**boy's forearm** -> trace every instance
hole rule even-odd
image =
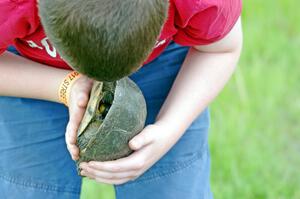
[[[232,74],[238,61],[239,52],[213,53],[208,53],[200,52],[192,48],[191,48],[183,65],[163,106],[157,118],[157,122],[167,124],[170,128],[170,132],[178,132],[179,137],[188,127],[193,121],[208,105],[217,95],[222,89]]]
[[[198,46],[191,48],[181,68],[169,94],[158,115],[157,119],[157,123],[161,123],[167,126],[171,133],[174,134],[173,141],[179,138],[197,117],[219,93],[225,85],[233,73],[239,59],[242,47],[243,39],[241,21],[240,17],[230,32],[222,39],[210,45]]]
[[[41,99],[50,101],[59,102],[58,95],[58,89],[60,84],[63,79],[70,71],[47,66],[30,60],[13,54],[8,52],[4,52],[0,57],[0,96],[10,96]]]

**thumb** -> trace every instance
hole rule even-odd
[[[79,93],[77,97],[79,97],[73,101],[71,101],[71,103],[69,107],[69,121],[66,130],[66,141],[67,147],[71,155],[73,160],[74,160],[78,159],[79,153],[79,149],[76,144],[77,138],[77,132],[85,112],[85,108],[89,97],[81,93]]]
[[[84,115],[89,98],[87,94],[83,93],[78,93],[76,97],[73,97],[76,99],[72,99],[69,108],[69,123],[70,127],[74,127],[70,129],[77,130]]]
[[[129,147],[133,150],[138,150],[151,143],[154,141],[153,135],[151,129],[152,128],[146,127],[140,133],[130,140],[129,145]]]
[[[86,108],[87,105],[89,100],[89,96],[85,93],[80,93],[82,94],[78,96],[77,102],[77,106],[80,108]]]

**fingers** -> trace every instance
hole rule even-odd
[[[76,85],[73,85],[70,97],[69,112],[69,121],[66,130],[66,134],[65,138],[67,146],[73,160],[78,160],[79,156],[79,149],[76,144],[77,136],[77,132],[84,115],[89,98],[89,93],[92,86],[92,80],[88,80],[87,78],[83,79],[80,79],[75,82]]]
[[[91,161],[85,165],[84,163],[80,164],[80,168],[84,168],[86,166],[100,171],[116,173],[117,172],[139,171],[143,169],[147,166],[147,161],[146,157],[148,157],[150,153],[146,148],[139,151],[134,152],[134,153],[127,157],[112,161],[100,162],[95,161]]]
[[[84,162],[79,165],[82,170],[82,175],[89,177],[97,181],[111,184],[115,184],[124,183],[130,180],[134,180],[152,166],[165,152],[166,147],[162,146],[162,144],[156,138],[162,133],[160,129],[154,126],[149,125],[138,135],[131,140],[129,144],[132,148],[137,149],[132,154],[127,157],[111,161],[100,162],[96,161],[91,161],[87,163]]]
[[[117,179],[119,178],[113,179],[111,179],[99,177],[94,176],[88,173],[89,174],[83,175],[91,179],[93,179],[98,182],[103,183],[110,184],[119,185],[127,182],[133,179],[131,178],[125,178]]]
[[[144,168],[146,164],[146,158],[144,158],[150,156],[149,151],[150,150],[146,147],[149,146],[154,140],[155,136],[151,130],[146,127],[143,131],[132,139],[129,143],[130,147],[135,150],[135,152],[129,156],[112,161],[108,161],[102,162],[92,161],[88,163],[88,166],[95,169],[108,172],[125,172],[134,170],[136,171],[140,170]],[[84,165],[85,164],[81,164],[80,166]]]
[[[79,149],[76,144],[77,138],[77,132],[84,115],[89,99],[90,92],[93,84],[93,80],[83,75],[79,78],[78,78],[70,88],[71,90],[69,96],[69,105],[68,103],[69,111],[69,121],[67,126],[66,129],[65,139],[67,147],[73,160],[77,160],[79,157]]]
[[[73,106],[75,105],[70,106],[69,111],[69,121],[66,130],[66,141],[67,147],[71,155],[73,160],[77,160],[79,157],[79,150],[76,144],[77,136],[77,132],[85,112],[85,108],[88,100],[88,96],[82,94],[77,102],[77,105]]]
[[[122,179],[127,178],[132,179],[137,177],[136,174],[137,173],[132,171],[126,172],[110,173],[108,172],[100,171],[90,167],[86,166],[84,170],[81,171],[81,175],[87,176],[93,178],[98,178],[112,180]]]
[[[99,182],[111,184],[122,184],[128,181],[136,179],[142,172],[140,171],[134,171],[136,170],[121,172],[112,172],[102,171],[89,166],[88,164],[81,164],[84,165],[80,167],[82,168],[81,174],[82,176],[86,176]]]
[[[81,175],[97,180],[97,181],[112,184],[121,184],[126,182],[130,180],[133,180],[137,178],[149,168],[152,164],[152,160],[148,157],[152,154],[150,145],[138,151],[135,151],[134,153],[127,157],[112,161],[102,162],[90,161],[92,162],[86,163],[84,162],[79,165],[82,170]]]
[[[69,121],[66,130],[66,141],[67,147],[71,155],[73,160],[77,160],[79,157],[79,150],[76,144],[77,138],[77,131],[79,127],[81,121],[83,117],[85,111],[86,110],[81,108],[75,107],[73,111],[70,111],[69,117]]]

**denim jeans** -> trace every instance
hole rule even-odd
[[[25,198],[36,199],[75,199],[79,198],[81,182],[81,178],[77,175],[74,163],[71,159],[66,147],[64,139],[65,128],[68,121],[68,111],[65,106],[57,103],[41,100],[0,96],[0,198],[17,199]],[[212,199],[209,183],[210,161],[208,145],[209,112],[207,109],[196,119],[181,138],[167,154],[136,180],[122,185],[115,186],[116,197],[122,199],[181,199],[185,198],[192,199]],[[147,117],[146,124],[154,123],[156,117],[173,83],[189,49],[188,47],[180,46],[172,42],[158,58],[144,66],[130,77],[141,89],[145,97],[147,105]],[[10,51],[17,53],[12,48]]]

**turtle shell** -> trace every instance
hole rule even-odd
[[[94,81],[86,111],[79,127],[78,132],[77,141],[80,151],[80,157],[77,163],[77,167],[80,162],[84,162],[93,160],[98,161],[106,161],[118,159],[129,155],[132,151],[128,145],[129,140],[141,131],[144,127],[147,113],[145,100],[143,94],[135,83],[126,77],[115,82],[102,82]],[[102,111],[104,104],[106,107],[106,111]]]

